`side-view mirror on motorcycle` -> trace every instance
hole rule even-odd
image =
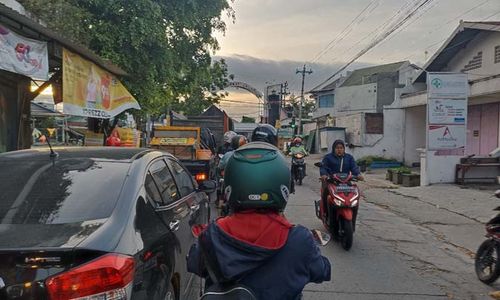
[[[326,246],[329,242],[331,240],[331,236],[327,233],[314,229],[316,230],[311,230],[311,232],[313,235],[313,237],[318,245],[322,246]]]
[[[315,166],[319,168],[320,168],[324,165],[323,164],[322,162],[318,162],[314,163]]]

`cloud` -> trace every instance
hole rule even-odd
[[[263,92],[266,86],[287,81],[289,85],[290,90],[296,94],[300,93],[302,79],[300,74],[296,74],[296,69],[301,69],[304,64],[303,62],[288,60],[277,60],[265,59],[244,55],[235,55],[223,57],[215,57],[215,59],[219,59],[223,58],[226,62],[228,66],[230,74],[234,74],[236,81],[243,81]],[[306,91],[314,87],[331,75],[343,65],[341,64],[323,64],[317,63],[315,64],[307,65],[307,69],[312,69],[313,73],[306,76],[305,87]],[[354,63],[349,69],[354,69],[362,67],[369,66],[369,63]]]

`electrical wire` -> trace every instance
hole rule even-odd
[[[387,38],[399,28],[409,21],[412,17],[416,15],[418,11],[425,7],[435,0],[424,0],[416,3],[406,12],[404,16],[391,24],[388,29],[377,36],[373,38],[371,43],[359,52],[343,66],[332,75],[328,79],[324,81],[315,88],[316,89],[320,87],[342,72],[354,62],[362,56],[378,45]]]

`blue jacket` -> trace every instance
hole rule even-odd
[[[331,272],[331,266],[327,258],[323,257],[309,230],[302,226],[294,226],[289,229],[287,238],[281,248],[273,249],[261,247],[254,243],[246,242],[224,231],[216,222],[212,222],[200,236],[199,241],[192,246],[188,258],[188,271],[204,277],[208,276],[201,258],[199,243],[200,241],[211,260],[215,259],[223,277],[244,285],[250,288],[258,299],[291,300],[299,298],[305,285],[311,282],[319,283],[330,280]],[[269,236],[269,231],[261,234]]]
[[[321,176],[325,175],[329,175],[337,173],[347,173],[352,172],[353,175],[358,176],[360,173],[359,169],[352,155],[345,153],[343,157],[339,157],[333,153],[328,153],[324,158],[322,162],[323,166],[320,169],[320,174]],[[342,165],[342,170],[341,168]]]

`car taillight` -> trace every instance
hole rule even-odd
[[[127,299],[126,287],[131,283],[134,277],[134,269],[135,263],[132,257],[116,254],[107,254],[90,262],[49,278],[46,280],[46,284],[50,300],[89,299],[102,299],[123,300]]]
[[[207,175],[204,173],[197,173],[195,177],[196,181],[201,182],[201,181],[205,181],[207,179]]]

